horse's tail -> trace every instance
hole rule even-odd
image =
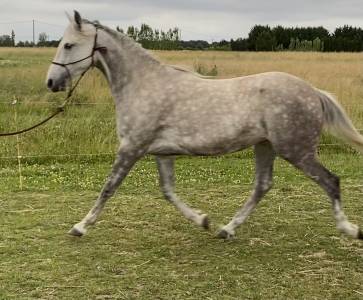
[[[320,99],[323,109],[324,127],[326,130],[335,136],[341,138],[351,145],[363,154],[363,137],[357,130],[354,126],[344,110],[337,101],[334,96],[324,91],[319,90],[320,95],[321,93]]]

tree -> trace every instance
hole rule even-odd
[[[324,51],[324,42],[318,37],[313,40],[313,51],[318,51],[316,52],[323,51]]]
[[[346,25],[345,26],[337,28],[336,29],[333,34],[332,39],[333,48],[335,48],[335,51],[345,51],[358,52],[363,50],[363,29],[354,27]]]
[[[221,40],[220,42],[212,42],[209,48],[210,50],[225,51],[229,51],[231,50],[231,46],[230,42],[229,42],[225,40]]]
[[[1,36],[0,37],[0,47],[11,47],[13,46],[13,42],[10,35],[3,35]]]
[[[288,48],[291,52],[292,51],[296,50],[296,40],[295,38],[291,38],[290,41],[290,43]]]
[[[13,29],[11,33],[12,46],[14,47],[15,45],[15,33]]]
[[[39,35],[37,46],[43,47],[47,45],[48,37],[48,36],[45,32],[41,32]]]
[[[327,42],[331,37],[329,31],[323,27],[284,27],[279,25],[271,29],[269,26],[255,25],[251,30],[248,36],[247,43],[250,51],[272,51],[280,51],[286,49],[300,51],[322,51],[328,49],[332,49],[332,43]],[[359,49],[357,42],[351,42],[350,47],[351,48]],[[338,39],[335,43],[342,48],[341,44],[346,44],[348,43]],[[341,32],[353,31],[346,28]],[[354,35],[358,37],[358,34]]]
[[[142,44],[143,47],[147,49],[168,50],[173,50],[180,49],[180,30],[176,27],[165,32],[162,30],[153,30],[150,26],[146,24],[142,24],[140,29],[133,26],[129,26],[127,30],[127,35],[132,38],[136,41]]]
[[[249,33],[248,38],[248,42],[249,50],[253,51],[257,51],[257,45],[256,47],[258,36],[264,32],[271,32],[271,30],[269,26],[257,25],[255,25],[251,30]]]
[[[137,28],[133,26],[129,26],[127,30],[127,35],[136,41],[137,41],[138,37],[138,30]]]
[[[271,30],[267,31],[263,31],[258,35],[255,43],[255,47],[256,51],[274,51],[276,47],[276,40]]]
[[[199,40],[191,40],[189,41],[180,41],[180,46],[182,49],[191,50],[204,50],[209,48],[210,46],[210,45],[207,41]]]
[[[138,40],[143,40],[152,41],[154,38],[154,33],[152,29],[149,25],[143,23],[141,26],[140,31],[138,33]]]
[[[248,39],[245,39],[239,38],[235,40],[231,39],[230,44],[231,50],[234,51],[248,51]]]
[[[272,34],[274,35],[276,42],[276,46],[277,44],[280,50],[287,49],[289,48],[291,36],[290,38],[290,30],[289,28],[285,28],[279,25],[280,26],[274,27],[272,30]]]
[[[363,51],[363,29],[346,25],[346,26],[336,28],[333,34],[330,34],[328,30],[321,26],[317,27],[284,27],[280,25],[271,28],[267,25],[256,25],[251,28],[247,38],[239,38],[228,41],[223,40],[210,43],[202,40],[190,41],[181,41],[180,30],[176,28],[165,31],[151,28],[148,24],[142,24],[140,28],[129,26],[126,32],[131,38],[140,43],[147,49],[172,50],[177,49],[204,49],[222,50],[229,51],[282,51],[286,50],[295,51],[322,51],[326,52],[333,51]],[[122,29],[117,30],[122,31]]]

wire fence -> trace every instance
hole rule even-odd
[[[43,139],[47,143],[52,144],[57,137],[52,135],[52,128],[57,127],[59,131],[66,124],[70,114],[75,114],[74,109],[78,108],[78,115],[74,118],[79,123],[74,123],[76,127],[84,121],[77,120],[77,116],[84,118],[87,113],[83,110],[88,107],[92,108],[93,115],[88,116],[94,124],[101,121],[106,123],[110,127],[107,131],[110,136],[115,136],[115,121],[114,113],[109,109],[114,107],[113,103],[103,102],[98,102],[94,103],[73,103],[69,105],[68,110],[63,120],[58,120],[58,125],[56,126],[56,121],[49,121],[52,123],[44,125],[41,130],[35,129],[43,133],[35,132],[30,135],[26,134],[22,136],[7,137],[7,143],[1,140],[1,145],[6,154],[0,155],[0,161],[12,161],[15,167],[15,161],[19,180],[19,189],[23,190],[24,185],[23,174],[24,163],[35,158],[39,162],[46,161],[54,161],[71,158],[76,160],[81,159],[93,159],[110,160],[116,155],[116,151],[90,151],[88,152],[80,150],[81,146],[76,152],[67,152],[67,146],[62,149],[63,153],[29,153],[25,146],[27,142],[34,143],[33,138],[41,135]],[[0,123],[0,131],[7,131],[6,125],[12,124],[12,128],[16,130],[26,127],[23,123],[24,119],[28,118],[30,122],[36,122],[33,115],[36,113],[36,118],[42,119],[39,115],[39,107],[50,109],[52,103],[44,101],[29,103],[25,103],[10,101],[1,101],[0,105],[5,105],[13,108],[11,120],[8,119],[4,122]],[[323,139],[319,147],[319,151],[325,151],[327,148],[330,151],[348,151],[345,145],[337,140],[329,139]],[[93,109],[101,107],[107,108],[108,113],[99,115],[97,113],[100,109]],[[3,112],[7,117],[11,115],[10,111]],[[112,139],[115,145],[114,150],[117,145],[117,138]],[[77,142],[81,145],[83,142],[82,137]],[[67,136],[64,136],[64,143],[67,144]],[[23,110],[27,107],[34,108],[29,110]],[[18,108],[24,106],[20,113]],[[77,127],[72,129],[77,132]],[[360,132],[363,133],[363,129],[359,129]],[[94,141],[88,144],[94,144]],[[93,138],[96,133],[92,134]],[[354,107],[348,108],[353,109]]]

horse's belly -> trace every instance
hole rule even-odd
[[[263,136],[255,136],[247,135],[230,138],[226,137],[221,137],[219,138],[215,136],[213,138],[206,136],[191,135],[177,138],[178,139],[157,139],[149,146],[148,153],[158,155],[220,155],[235,152],[247,148],[264,140]]]
[[[169,141],[158,139],[153,142],[149,147],[147,153],[157,155],[190,155],[192,154],[188,149],[184,148],[177,143]]]
[[[208,141],[210,142],[202,141],[196,141],[193,143],[187,143],[184,147],[189,149],[192,154],[197,155],[219,155],[224,154],[231,153],[245,149],[263,140],[262,138],[252,138],[254,139],[246,138],[242,138],[238,139],[222,139],[219,141]]]

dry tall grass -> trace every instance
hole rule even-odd
[[[70,239],[65,233],[71,224],[83,216],[96,197],[109,171],[112,158],[91,162],[67,157],[60,163],[53,157],[47,161],[43,156],[39,158],[40,163],[34,163],[29,156],[107,152],[115,149],[117,142],[115,138],[113,106],[107,85],[99,73],[92,72],[81,83],[73,99],[80,104],[94,103],[98,105],[72,105],[65,113],[39,129],[17,138],[0,138],[0,299],[361,299],[363,294],[362,244],[351,239],[339,238],[327,199],[318,187],[282,160],[276,160],[274,175],[274,188],[244,225],[240,228],[236,239],[226,243],[213,237],[218,224],[225,224],[251,192],[255,162],[233,155],[218,159],[210,158],[198,159],[180,158],[176,166],[178,194],[193,207],[197,207],[210,214],[213,227],[212,234],[204,233],[183,219],[170,204],[162,200],[157,185],[157,176],[154,160],[146,159],[139,162],[123,184],[120,194],[108,203],[100,222],[82,240]],[[275,70],[288,72],[304,78],[316,86],[336,94],[358,124],[363,125],[361,104],[362,95],[361,54],[274,53],[174,52],[156,52],[157,56],[164,62],[191,67],[200,64],[209,69],[216,65],[221,78]],[[0,49],[0,132],[12,126],[16,112],[19,126],[26,126],[45,116],[53,101],[59,101],[65,96],[48,93],[43,80],[55,49]],[[319,157],[329,169],[342,176],[342,189],[346,213],[356,224],[363,224],[361,198],[362,157],[344,153],[329,155],[324,152]],[[11,165],[6,166],[4,156],[12,156]],[[11,101],[18,98],[20,105],[2,104]],[[17,146],[23,158],[18,160]],[[25,190],[20,192],[20,179]],[[18,168],[18,161],[24,163]]]
[[[200,51],[154,51],[153,54],[165,63],[183,66],[193,70],[196,64],[201,64],[211,69],[216,64],[219,78],[226,78],[253,74],[270,71],[280,71],[289,73],[305,79],[314,85],[335,94],[343,105],[348,106],[360,104],[363,94],[363,67],[362,63],[363,53],[327,53],[305,52],[277,52],[273,53],[263,52],[232,52]],[[36,48],[32,49],[6,48],[0,48],[0,66],[1,72],[0,77],[1,81],[13,78],[20,79],[25,84],[29,81],[38,83],[42,85],[48,65],[56,50],[52,48]],[[106,85],[98,83],[98,77],[90,83],[94,87],[91,91],[94,96],[100,94],[101,98],[109,94],[101,89],[107,89]],[[81,92],[90,91],[89,87],[85,85]],[[3,89],[8,87],[2,84]],[[98,98],[93,100],[100,101]]]
[[[363,129],[363,108],[361,103],[363,98],[363,75],[362,64],[363,54],[343,53],[302,53],[290,52],[268,53],[189,51],[155,51],[154,55],[165,63],[183,66],[192,70],[199,66],[209,71],[216,65],[218,72],[218,78],[225,78],[241,76],[270,71],[281,71],[293,74],[306,80],[317,87],[328,91],[336,95],[347,111],[358,129]],[[79,104],[101,104],[96,106],[88,105],[69,108],[64,118],[60,118],[50,123],[44,128],[24,136],[23,149],[29,155],[36,155],[49,153],[64,154],[69,152],[76,153],[86,153],[113,152],[117,144],[114,127],[113,101],[106,82],[100,73],[93,71],[88,74],[77,89],[73,101]],[[24,105],[18,106],[18,125],[15,124],[15,108],[8,105],[0,105],[0,132],[22,127],[26,127],[38,121],[49,113],[49,107],[62,101],[64,94],[53,94],[48,92],[45,86],[44,81],[49,64],[55,54],[55,49],[44,48],[26,49],[0,48],[0,104],[9,103],[15,98]],[[0,144],[0,157],[11,156],[14,148],[12,139],[1,139]],[[332,141],[324,139],[324,144]]]
[[[197,64],[201,64],[206,66],[210,69],[216,64],[218,71],[218,77],[224,78],[254,74],[262,72],[275,71],[280,71],[289,73],[302,78],[319,88],[330,92],[336,95],[356,124],[363,128],[362,102],[363,98],[363,53],[325,53],[303,52],[280,52],[274,53],[260,52],[206,52],[200,51],[192,52],[188,51],[172,52],[165,52],[159,51],[155,53],[161,60],[171,64],[181,65],[192,69]]]

